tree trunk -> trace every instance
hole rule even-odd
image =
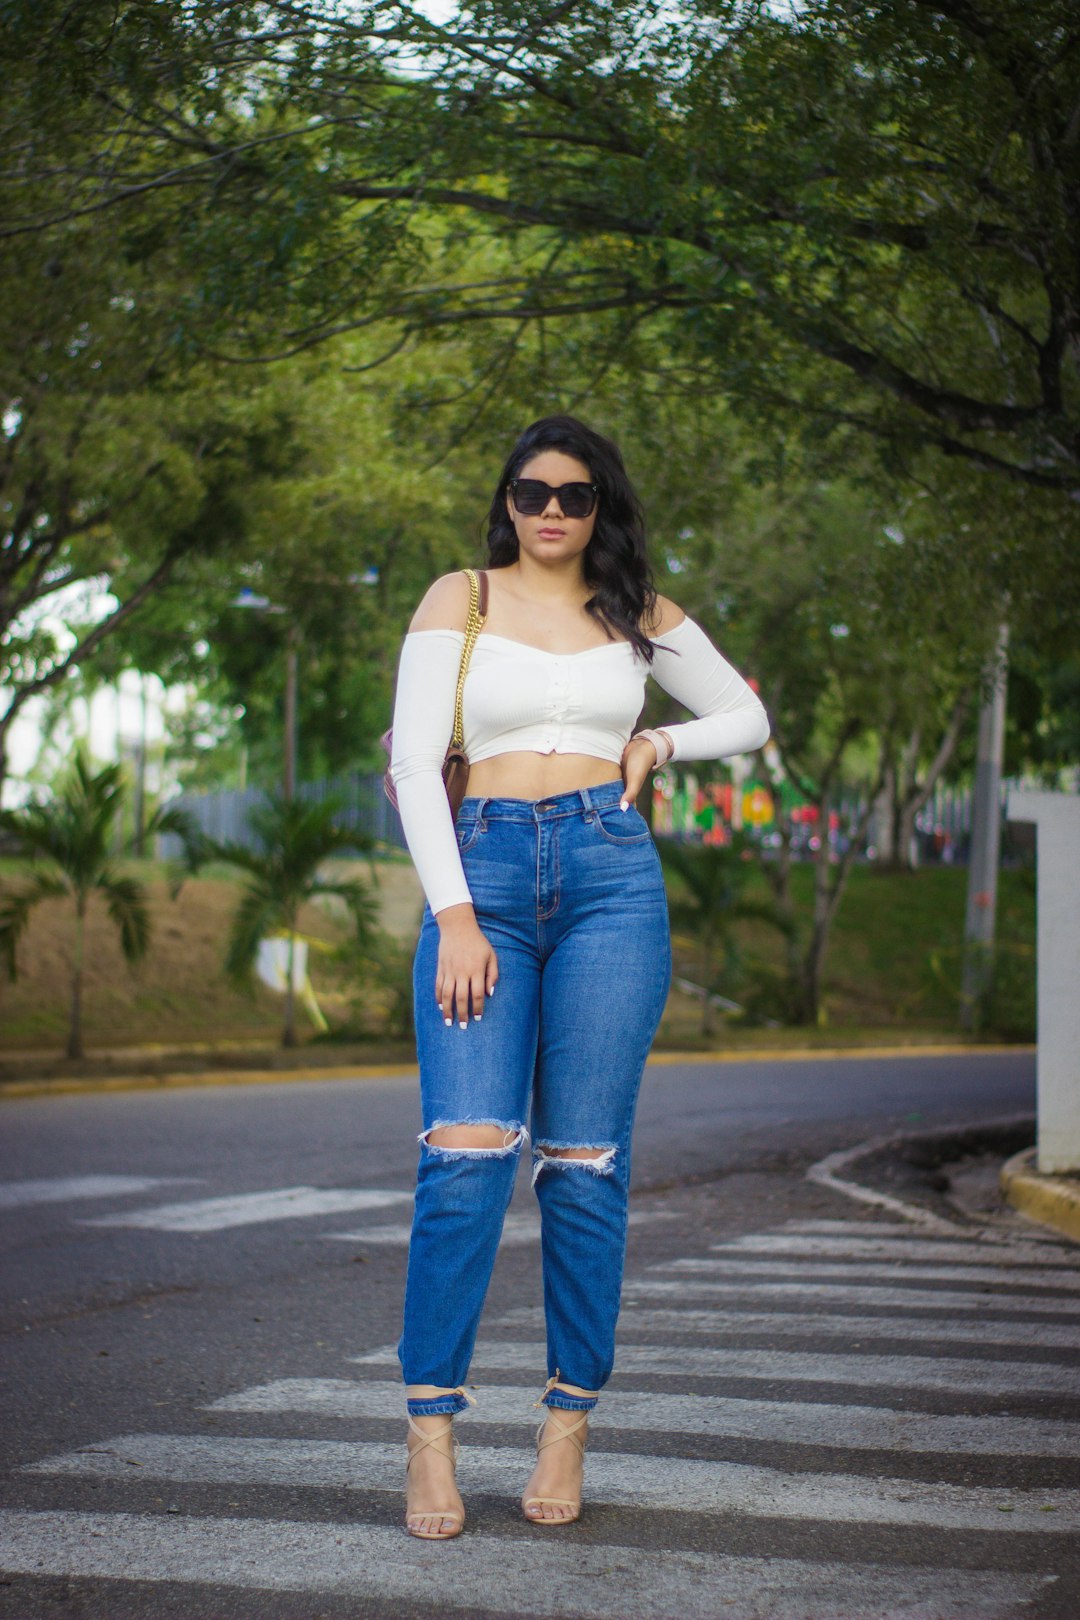
[[[145,854],[145,799],[148,721],[147,675],[143,673],[140,678],[141,682],[140,694],[141,698],[140,731],[136,760],[135,788],[133,810],[134,829],[133,834],[133,847],[136,857],[142,859]]]
[[[788,1003],[790,1007],[796,1007],[801,999],[801,973],[800,934],[795,906],[791,889],[791,827],[778,815],[777,826],[780,836],[780,844],[775,861],[765,859],[760,846],[755,846],[759,866],[772,892],[774,904],[784,926],[784,945]],[[770,771],[769,776],[775,803],[779,803],[779,783]]]
[[[922,738],[919,729],[913,732],[902,752],[899,769],[890,760],[885,767],[886,777],[883,787],[883,795],[891,789],[892,818],[887,851],[879,838],[879,863],[887,869],[910,872],[917,869],[918,859],[915,837],[915,821],[919,812],[928,801],[940,777],[955,753],[972,701],[971,688],[963,691],[954,705],[933,757],[921,782],[918,776],[918,756]]]
[[[283,1037],[283,1047],[294,1047],[297,1043],[295,1016],[294,970],[295,948],[295,934],[290,926],[288,938],[287,979],[285,994],[285,1007]]]
[[[992,977],[995,936],[1001,813],[1000,789],[1003,758],[1009,628],[1005,621],[1000,625],[997,646],[988,667],[989,690],[983,695],[979,714],[976,767],[972,811],[973,817],[971,851],[969,859],[960,1014],[961,1027],[970,1032],[978,1029],[982,1015],[984,998]]]
[[[827,834],[823,833],[822,843],[814,862],[814,889],[812,925],[809,939],[800,964],[799,977],[802,1022],[820,1026],[824,1021],[822,999],[824,968],[833,922],[846,885],[855,850],[855,836],[851,838],[848,849],[835,864],[831,863]],[[823,823],[827,826],[827,810],[823,810]]]
[[[876,800],[874,809],[875,821],[875,841],[878,863],[882,868],[891,868],[896,858],[896,810],[897,788],[895,768],[890,760],[886,767],[881,791]]]
[[[828,927],[826,923],[815,921],[806,953],[801,964],[799,985],[800,989],[799,1023],[808,1025],[819,1026],[825,1022],[822,1005],[822,984],[824,964],[828,941]]]
[[[82,1059],[84,1055],[82,1032],[82,994],[83,984],[85,919],[86,897],[79,893],[76,903],[76,922],[70,1021],[67,1055],[69,1059]]]
[[[822,992],[825,961],[833,923],[845,891],[858,847],[864,836],[881,788],[884,765],[879,763],[879,777],[867,797],[864,808],[848,830],[846,850],[834,860],[828,838],[829,813],[827,799],[820,803],[821,845],[815,857],[813,916],[810,938],[802,961],[799,979],[803,1017],[801,1021],[820,1025],[823,1021]]]
[[[711,1037],[715,1032],[715,1011],[712,999],[715,952],[714,931],[709,927],[703,939],[702,981],[704,990],[701,1034]]]
[[[823,805],[821,813],[822,838],[814,863],[814,882],[812,920],[809,939],[800,966],[801,1022],[817,1025],[822,1022],[822,985],[824,964],[828,943],[830,926],[834,909],[830,902],[830,877],[827,809]]]
[[[4,785],[6,778],[8,766],[8,751],[7,746],[10,727],[10,720],[15,717],[5,715],[0,722],[0,803],[2,803]]]
[[[914,797],[900,805],[897,836],[898,848],[901,858],[897,863],[899,869],[914,872],[919,866],[918,848],[915,835],[915,820],[921,805]]]

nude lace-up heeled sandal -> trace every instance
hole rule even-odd
[[[453,1538],[460,1534],[464,1525],[464,1511],[456,1508],[407,1511],[405,1526],[407,1533],[420,1539],[440,1540]],[[449,1417],[444,1427],[434,1431],[426,1431],[418,1425],[410,1412],[406,1414],[411,1432],[419,1437],[420,1444],[407,1448],[406,1475],[418,1454],[429,1446],[450,1462],[455,1475],[461,1445],[453,1431],[453,1417]],[[453,1528],[430,1531],[413,1528],[414,1522],[421,1520],[439,1521],[440,1525],[450,1520]],[[475,1406],[476,1400],[464,1388],[447,1393],[460,1393],[469,1404]],[[450,1450],[440,1443],[450,1439]]]
[[[547,1525],[565,1525],[575,1522],[581,1515],[581,1496],[572,1499],[549,1496],[531,1495],[522,1499],[521,1504],[525,1518],[532,1524]],[[584,1463],[585,1445],[577,1431],[587,1424],[592,1410],[581,1411],[572,1423],[564,1423],[556,1413],[557,1409],[547,1408],[547,1415],[538,1427],[536,1438],[537,1459],[546,1447],[567,1440],[576,1448]],[[552,1518],[533,1515],[528,1509],[546,1505],[573,1508],[571,1513]],[[545,1431],[548,1422],[560,1431],[546,1438]],[[557,1376],[548,1381],[544,1394],[556,1386]],[[539,1407],[544,1404],[542,1400],[534,1404]]]

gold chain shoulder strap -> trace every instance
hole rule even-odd
[[[470,602],[456,690],[452,739],[452,746],[463,747],[463,694],[465,680],[472,651],[484,621],[479,612],[479,577],[474,569],[465,569],[470,583]]]

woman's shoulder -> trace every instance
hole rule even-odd
[[[647,636],[656,639],[673,630],[685,620],[687,616],[681,607],[670,599],[657,593],[651,615],[647,613],[642,618],[642,628]]]
[[[464,632],[467,623],[470,594],[469,578],[462,569],[439,577],[430,586],[415,611],[409,625],[409,631],[439,629],[449,629]]]

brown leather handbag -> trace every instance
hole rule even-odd
[[[469,761],[463,746],[463,690],[471,653],[487,615],[488,597],[487,571],[466,569],[470,584],[470,602],[457,682],[452,735],[441,771],[452,815],[455,821],[466,791],[469,772]],[[397,809],[397,795],[389,763],[383,777],[384,793]],[[392,753],[392,726],[383,734],[381,741],[389,757]]]

